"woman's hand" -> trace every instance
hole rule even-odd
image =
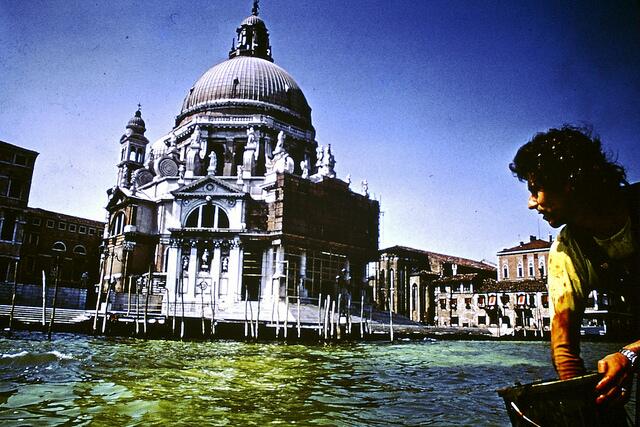
[[[596,401],[597,404],[608,406],[613,406],[624,405],[629,399],[631,392],[633,376],[633,368],[629,359],[620,353],[612,353],[598,361],[598,372],[604,375],[595,387],[598,394]]]

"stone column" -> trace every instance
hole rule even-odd
[[[308,297],[308,291],[306,288],[306,262],[307,264],[306,250],[302,250],[300,256],[300,263],[299,270],[300,281],[299,285],[298,294],[301,297]]]
[[[189,256],[188,279],[186,289],[182,290],[188,295],[195,298],[195,289],[198,263],[197,242],[192,240]]]
[[[211,268],[212,288],[215,293],[214,294],[216,301],[220,296],[220,270],[221,256],[220,241],[213,241],[213,254],[211,264]]]
[[[241,294],[242,284],[242,277],[241,275],[242,263],[241,242],[237,239],[232,241],[229,258],[229,280],[234,298],[234,301],[239,301],[244,298]]]
[[[177,282],[177,275],[180,256],[180,251],[178,245],[178,240],[172,239],[168,250],[167,265],[166,269],[167,273],[165,286],[167,290],[167,301],[175,303],[175,299]],[[170,313],[165,313],[168,315],[172,315],[171,311]]]
[[[286,278],[284,275],[284,248],[280,243],[276,248],[275,271],[274,275],[279,279],[276,281],[272,281],[273,286],[272,290],[274,299],[286,295],[280,291],[286,284]]]
[[[271,294],[269,293],[271,280],[272,276],[271,275],[271,260],[273,255],[272,248],[262,250],[262,265],[261,272],[260,295],[260,299],[264,299],[267,300],[271,299]]]

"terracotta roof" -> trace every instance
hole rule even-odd
[[[441,262],[454,263],[461,266],[471,267],[487,271],[496,272],[496,267],[492,265],[478,261],[468,259],[434,252],[421,250],[403,246],[396,245],[388,248],[379,250],[379,254],[390,253],[411,257],[420,258],[425,257],[437,260]]]
[[[517,246],[503,249],[497,253],[500,254],[506,254],[504,253],[523,251],[541,249],[549,249],[553,243],[551,241],[538,239],[536,238],[531,238],[529,242],[522,242]]]

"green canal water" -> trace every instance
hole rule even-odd
[[[435,341],[387,343],[382,342],[321,345],[302,345],[275,343],[250,343],[229,341],[195,342],[103,338],[69,334],[54,334],[52,342],[46,342],[41,333],[0,335],[0,422],[3,426],[44,425],[103,425],[107,426],[160,425],[187,425],[252,426],[276,425],[343,426],[386,426],[449,425],[494,426],[510,425],[504,407],[495,390],[514,383],[553,378],[547,342]],[[619,343],[585,343],[583,352],[589,366],[594,367],[599,356],[619,348]]]

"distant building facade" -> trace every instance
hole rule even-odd
[[[412,320],[429,324],[437,323],[436,315],[437,309],[434,298],[434,283],[440,278],[459,278],[471,275],[479,280],[495,278],[496,270],[494,266],[483,262],[401,246],[394,246],[379,251],[377,261],[369,265],[369,282],[376,305],[381,309],[390,310],[398,314],[408,317]]]
[[[497,274],[499,279],[476,273],[459,274],[439,277],[433,280],[431,285],[434,304],[434,325],[441,327],[465,327],[486,329],[494,336],[517,335],[525,337],[543,336],[549,332],[549,302],[546,287],[546,273],[548,254],[551,242],[537,239],[531,235],[529,243],[521,242],[518,246],[501,250],[498,254]]]

